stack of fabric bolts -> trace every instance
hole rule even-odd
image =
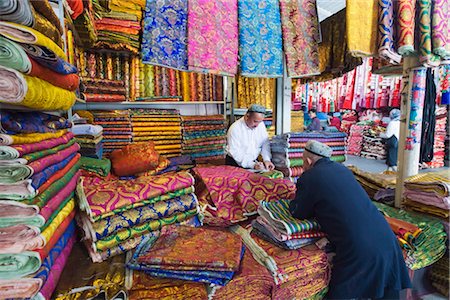
[[[444,296],[449,297],[450,276],[449,257],[444,256],[437,262],[431,267],[429,274],[429,278],[434,288]]]
[[[100,125],[84,124],[80,124],[78,125],[74,125],[71,130],[75,137],[75,141],[80,145],[80,152],[82,156],[95,158],[100,159],[103,157],[103,146],[102,142],[103,136],[103,129]]]
[[[440,220],[435,218],[420,214],[397,209],[380,203],[374,202],[377,207],[385,216],[402,221],[405,221],[415,226],[421,230],[423,237],[407,247],[406,246],[405,242],[399,239],[399,243],[403,248],[406,255],[405,260],[407,267],[412,270],[417,270],[433,264],[441,258],[445,254],[447,247],[446,243],[447,235]],[[398,232],[393,232],[399,237]]]
[[[107,156],[113,151],[127,145],[132,142],[132,129],[130,117],[130,114],[128,110],[119,110],[115,111],[93,111],[94,119],[94,123],[103,127],[103,139],[102,143],[104,156]]]
[[[433,157],[432,161],[424,163],[430,168],[440,168],[444,166],[445,146],[446,131],[447,117],[447,111],[445,106],[439,107],[435,110],[436,122],[434,134]]]
[[[359,156],[361,153],[362,148],[363,144],[363,134],[368,128],[369,130],[369,126],[365,125],[361,125],[355,124],[350,127],[349,137],[348,135],[348,137],[346,146],[347,148],[347,154]]]
[[[405,204],[410,209],[435,216],[448,220],[450,208],[450,180],[448,171],[437,172],[423,173],[407,178],[405,182],[405,190],[404,194]]]
[[[303,160],[302,158],[305,146],[308,140],[316,140],[326,144],[331,147],[333,151],[330,159],[337,162],[345,162],[345,142],[347,135],[341,132],[334,133],[322,132],[304,132],[302,133],[290,133],[274,136],[271,142],[272,160],[277,170],[279,170],[283,172],[285,176],[294,177],[300,176],[302,172]]]
[[[222,286],[232,279],[234,274],[239,270],[241,260],[244,254],[245,248],[239,236],[224,229],[207,228],[203,227],[196,228],[184,226],[171,226],[163,228],[160,236],[155,239],[148,239],[139,245],[131,261],[127,264],[129,268],[142,271],[152,276],[158,277],[169,278],[208,283]],[[199,243],[203,246],[198,247]]]
[[[302,220],[298,220],[292,217],[289,211],[289,200],[280,200],[271,202],[262,201],[258,209],[259,217],[252,224],[254,233],[261,238],[278,246],[284,249],[291,250],[298,249],[304,246],[315,243],[318,239],[325,236],[325,233],[319,231],[320,227],[316,221]]]
[[[75,214],[74,192],[79,175],[78,164],[80,156],[77,152],[80,148],[73,138],[73,134],[66,130],[72,125],[64,118],[38,112],[20,112],[3,110],[1,114],[1,126],[5,133],[0,134],[0,208],[2,212],[0,219],[0,256],[3,263],[0,269],[0,298],[30,298],[40,293],[41,298],[50,299],[51,295],[75,240],[73,219]]]
[[[139,142],[152,141],[155,145],[155,150],[160,154],[167,157],[179,156],[181,153],[181,121],[179,111],[175,109],[133,109],[131,112],[131,120],[133,136],[133,142]]]
[[[126,101],[126,91],[125,84],[123,80],[111,80],[105,79],[87,78],[83,78],[82,81],[83,81],[84,91],[82,95],[83,99],[87,102],[119,102]]]
[[[211,115],[207,116],[182,116],[183,139],[182,148],[182,153],[188,155],[197,161],[201,161],[215,159],[223,159],[225,155],[226,135],[225,120],[223,115]]]
[[[387,153],[385,144],[380,136],[380,133],[385,131],[385,128],[378,126],[374,126],[365,130],[363,134],[363,141],[361,153],[361,157],[372,159],[382,160],[386,158]]]
[[[77,189],[81,213],[77,215],[77,220],[83,231],[89,253],[94,262],[104,261],[109,257],[119,254],[134,248],[148,235],[154,236],[161,227],[169,224],[178,223],[192,218],[198,214],[197,200],[193,192],[194,179],[188,172],[183,171],[173,174],[167,174],[156,176],[141,176],[136,179],[126,180],[121,180],[117,178],[83,177]]]

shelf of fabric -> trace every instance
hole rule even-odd
[[[222,105],[225,103],[222,101],[216,101],[194,102],[181,102],[165,101],[149,102],[136,101],[132,102],[110,102],[100,103],[102,102],[80,103],[82,102],[77,103],[73,106],[73,110],[109,110],[113,109],[136,108],[143,108],[151,106],[155,106],[170,105],[168,106],[177,105]],[[114,107],[120,107],[118,108],[112,108]]]

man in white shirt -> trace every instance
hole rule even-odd
[[[398,146],[399,135],[400,131],[400,109],[392,109],[390,112],[390,116],[391,120],[388,125],[385,133],[381,133],[379,136],[386,139],[387,152],[387,156],[386,163],[388,167],[388,170],[397,171]]]
[[[252,104],[244,116],[244,117],[238,120],[231,125],[227,134],[227,149],[226,164],[239,167],[260,170],[264,169],[273,170],[274,166],[271,160],[270,142],[266,128],[263,121],[265,116],[266,110],[262,105]],[[262,162],[256,161],[260,153],[264,161]]]

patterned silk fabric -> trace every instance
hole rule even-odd
[[[82,182],[77,191],[80,198],[80,208],[88,213],[89,216],[94,217],[107,213],[119,208],[148,199],[179,190],[192,186],[194,182],[192,176],[187,172],[179,172],[175,174],[147,177],[141,177],[131,180],[105,180],[97,178],[84,177]]]
[[[416,0],[398,0],[397,4],[398,6],[397,10],[398,12],[397,32],[398,36],[398,52],[402,55],[406,55],[414,53],[414,40],[415,18],[415,12]]]
[[[450,57],[450,32],[450,20],[449,22],[450,14],[450,4],[448,0],[433,0],[432,21],[432,36],[433,52],[437,55],[441,56],[442,58],[446,58]]]
[[[238,43],[238,21],[237,0],[220,0],[216,1],[190,0],[188,8],[188,58],[189,70],[198,71],[205,71],[227,75],[233,75],[237,73]]]
[[[396,28],[394,25],[394,0],[378,0],[378,6],[379,10],[378,15],[378,39],[379,47],[378,52],[379,56],[387,60],[392,63],[398,64],[401,60],[401,56],[396,52],[395,45],[394,36],[394,32]]]
[[[159,164],[159,154],[155,150],[155,146],[151,141],[146,143],[134,143],[126,146],[119,150],[116,150],[111,153],[111,161],[113,170],[116,175],[121,176],[128,176],[133,175],[155,169]],[[130,162],[134,162],[131,165]]]
[[[248,171],[243,169],[229,166],[217,166],[215,167],[209,167],[195,168],[194,170],[198,178],[196,190],[202,210],[206,215],[205,223],[216,223],[229,225],[234,222],[238,222],[246,219],[248,215],[255,214],[261,200],[272,201],[282,199],[292,199],[295,194],[295,186],[291,181],[282,179],[271,179]]]
[[[347,16],[346,19],[347,24],[346,25],[348,45],[348,50],[355,56],[364,56],[362,57],[373,56],[376,52],[377,32],[378,10],[378,5],[376,0],[363,1],[355,0],[350,0],[346,2],[346,12]],[[360,13],[364,11],[364,14]]]
[[[286,55],[287,69],[289,77],[299,77],[317,75],[319,74],[319,61],[318,52],[319,30],[319,25],[316,4],[316,0],[293,1],[289,0],[280,0],[281,18],[283,34],[284,49]]]
[[[165,1],[147,1],[146,8],[144,14],[144,25],[142,47],[142,62],[169,67],[182,70],[187,70],[187,13],[188,5],[187,0]]]
[[[276,90],[276,83],[275,79],[267,78],[249,78],[241,76],[237,76],[237,107],[242,108],[247,108],[254,104],[259,104],[269,109],[275,108]]]
[[[281,21],[280,16],[278,1],[274,0],[255,1],[251,0],[238,0],[239,20],[239,41],[240,73],[245,76],[281,77],[283,72],[282,51]]]

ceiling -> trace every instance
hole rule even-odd
[[[317,0],[317,5],[319,21],[320,22],[338,12],[344,8],[346,7],[346,0]]]

